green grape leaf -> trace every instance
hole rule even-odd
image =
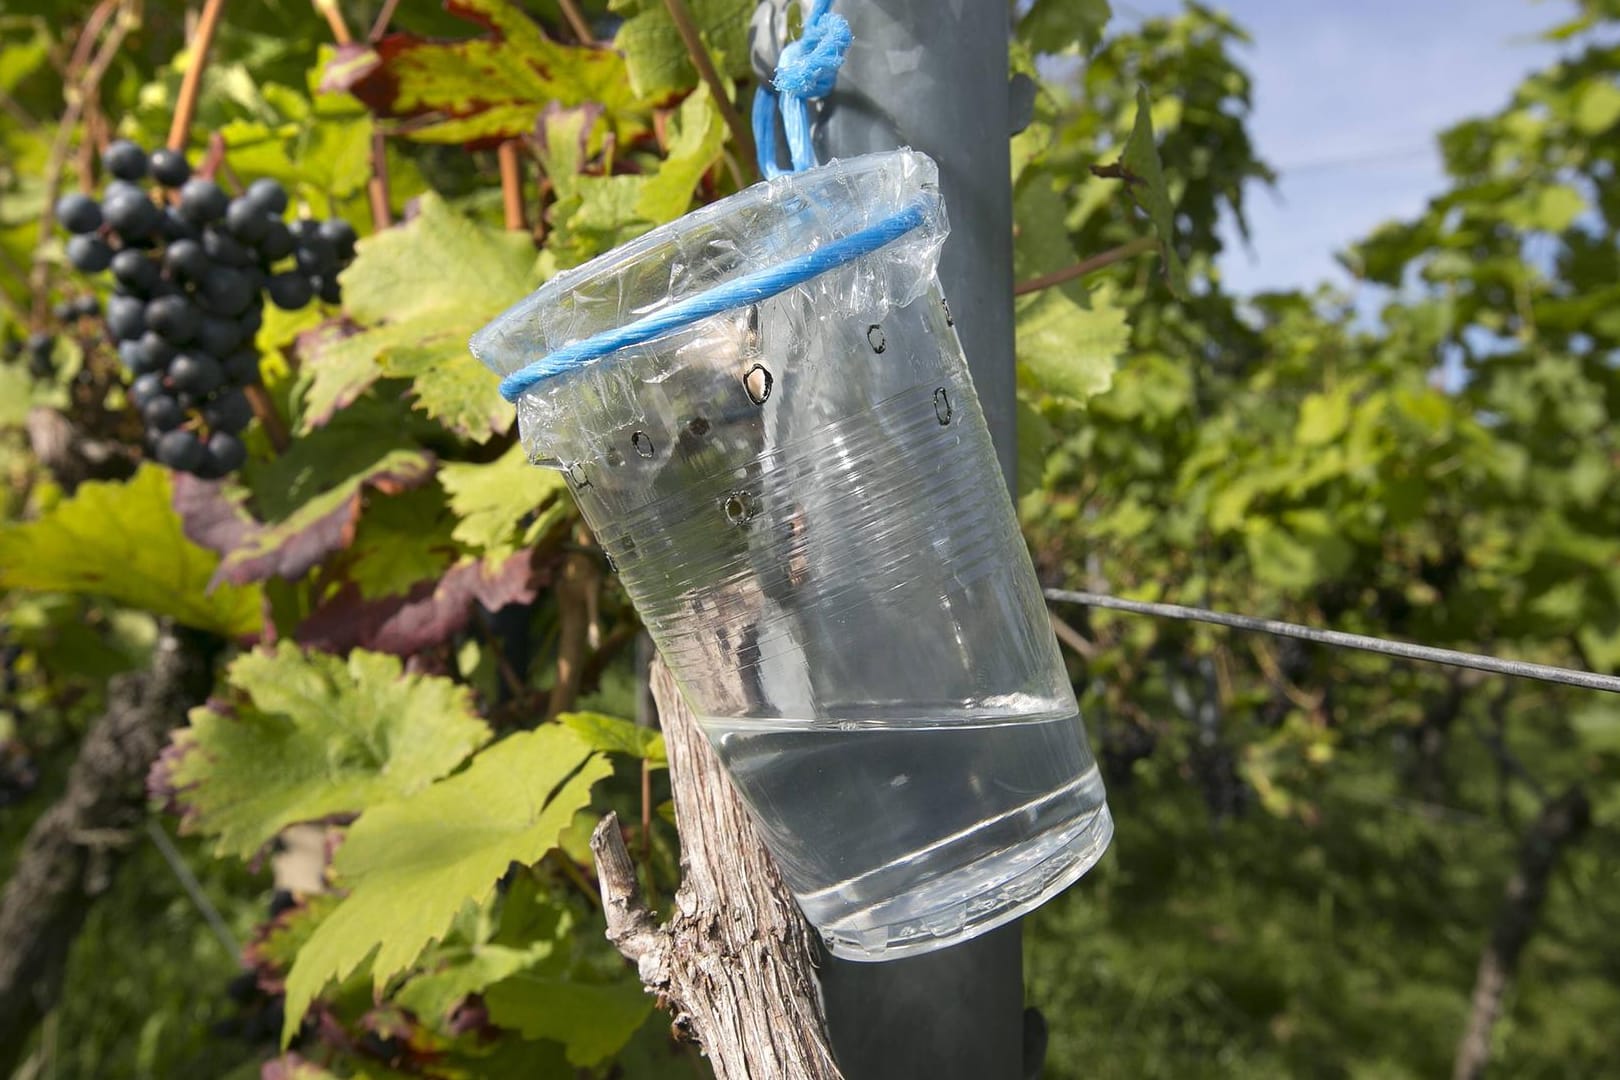
[[[1137,95],[1137,113],[1132,131],[1126,142],[1119,165],[1114,169],[1126,182],[1133,197],[1146,212],[1160,242],[1160,253],[1165,262],[1166,277],[1173,294],[1185,297],[1188,293],[1186,269],[1178,253],[1175,231],[1175,213],[1157,148],[1152,117],[1152,103],[1145,88],[1139,87]]]
[[[515,417],[515,409],[498,394],[496,382],[488,369],[469,353],[466,344],[470,331],[406,347],[398,347],[384,351],[379,357],[384,376],[412,379],[411,397],[416,408],[450,430],[478,442],[510,429]]]
[[[1111,302],[1110,295],[1102,289],[1091,295],[1091,307],[1082,307],[1062,288],[1048,288],[1019,303],[1016,315],[1017,349],[1020,382],[1030,390],[1078,404],[1110,388],[1117,361],[1129,342],[1130,333],[1124,309]]]
[[[611,764],[565,727],[552,725],[511,735],[480,753],[466,770],[411,797],[365,810],[335,857],[334,870],[350,893],[310,938],[287,977],[284,1045],[294,1036],[313,998],[331,981],[344,979],[370,958],[373,981],[379,987],[412,965],[431,942],[443,937],[463,905],[487,903],[498,880],[512,863],[533,864],[556,846],[560,833],[589,801],[592,785],[612,772]]]
[[[380,116],[392,121],[390,133],[415,141],[487,147],[531,132],[540,109],[553,100],[567,106],[596,102],[607,107],[623,129],[618,134],[627,142],[644,128],[646,109],[635,101],[625,58],[612,49],[564,45],[549,38],[519,5],[501,0],[458,0],[449,10],[489,30],[487,37],[442,42],[408,32],[394,31],[372,45],[341,45],[326,67],[320,89],[348,91]]]
[[[432,484],[402,495],[370,499],[359,522],[344,575],[358,587],[362,598],[368,600],[404,594],[420,580],[440,577],[456,557],[458,551],[451,535],[452,522],[442,490]]]
[[[191,726],[175,731],[163,765],[166,788],[174,789],[188,831],[216,836],[215,852],[249,858],[288,825],[367,809],[375,804],[411,795],[452,770],[489,738],[489,728],[477,717],[470,691],[444,678],[405,673],[399,658],[355,649],[346,659],[282,642],[274,649],[243,654],[229,666],[228,681],[240,694],[221,711],[211,704],[191,711]]]
[[[653,1001],[640,984],[631,981],[603,984],[590,984],[562,978],[522,972],[488,988],[484,995],[492,1020],[500,1026],[514,1028],[526,1038],[555,1040],[564,1044],[570,1064],[582,1067],[591,1066],[606,1060],[626,1044],[653,1008]]]
[[[450,210],[441,198],[423,196],[420,213],[407,224],[361,240],[355,262],[341,275],[346,310],[363,328],[347,337],[330,332],[308,337],[306,355],[312,378],[305,397],[305,431],[324,425],[382,375],[412,377],[414,406],[451,430],[479,442],[510,427],[515,412],[499,397],[494,378],[467,352],[466,341],[479,326],[526,293],[534,282],[535,253],[529,237],[480,226]]]
[[[614,46],[624,56],[631,88],[640,99],[658,97],[694,86],[699,78],[681,37],[663,3],[651,3],[624,21],[614,38]],[[690,0],[688,5],[694,23],[719,73],[737,79],[750,74],[747,38],[748,25],[756,5],[750,0]]]
[[[452,533],[454,540],[494,558],[530,545],[570,514],[573,504],[566,496],[566,482],[560,472],[531,464],[522,446],[516,443],[499,458],[490,463],[448,463],[440,469],[439,482],[449,496],[449,505],[457,519]]]
[[[1019,36],[1038,52],[1061,53],[1077,46],[1082,53],[1090,53],[1100,43],[1103,31],[1112,16],[1109,0],[1036,0],[1018,25]]]
[[[726,132],[724,123],[706,85],[687,96],[674,118],[667,157],[655,173],[640,186],[635,205],[635,216],[652,224],[662,224],[673,220],[686,212],[691,205],[693,191],[704,174],[720,157]]]
[[[561,713],[557,718],[560,723],[572,730],[594,749],[606,752],[621,753],[644,759],[656,765],[667,765],[663,736],[654,729],[639,726],[628,720],[591,712]]]
[[[169,471],[148,463],[126,482],[87,482],[35,522],[0,526],[0,588],[91,594],[234,638],[254,638],[262,628],[263,597],[258,587],[231,586],[208,590],[220,561],[217,556],[186,538],[180,517],[172,506]]]

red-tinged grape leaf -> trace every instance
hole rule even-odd
[[[373,43],[340,46],[324,72],[321,90],[350,92],[390,125],[391,132],[418,141],[491,148],[502,140],[529,134],[540,109],[553,100],[569,105],[600,101],[612,115],[621,145],[646,130],[649,107],[636,101],[624,58],[611,48],[568,46],[550,39],[517,5],[503,0],[449,0],[446,9],[486,29],[486,35],[458,41],[437,41],[399,30]]]
[[[84,482],[72,495],[32,522],[0,526],[0,589],[91,594],[234,638],[256,637],[263,625],[263,595],[257,587],[206,588],[220,562],[214,553],[188,539],[172,502],[170,471],[148,463],[126,482]]]
[[[408,657],[439,644],[461,631],[470,620],[475,602],[493,611],[510,604],[532,602],[541,583],[533,566],[533,552],[522,551],[501,561],[467,558],[456,564],[439,579],[421,582],[404,594],[371,601],[362,600],[358,587],[348,584],[309,615],[297,628],[298,641],[336,653],[356,646]]]
[[[240,548],[263,527],[243,506],[248,496],[246,489],[221,481],[204,480],[188,474],[174,474],[171,480],[173,506],[180,519],[185,536],[193,543],[223,556]]]
[[[278,577],[295,581],[335,552],[348,548],[354,539],[366,490],[394,495],[417,487],[432,477],[433,457],[421,450],[402,449],[387,452],[337,484],[296,507],[283,519],[269,523],[254,520],[245,510],[246,492],[223,483],[188,480],[176,491],[176,505],[189,536],[224,555],[209,586],[210,590],[226,582],[238,585]]]
[[[342,657],[281,642],[277,647],[242,654],[227,669],[232,698],[191,710],[190,725],[172,734],[166,787],[174,792],[185,830],[215,837],[215,852],[249,859],[288,825],[358,812],[416,793],[452,771],[490,737],[489,728],[477,717],[469,690],[447,679],[405,672],[398,657],[356,649]]]

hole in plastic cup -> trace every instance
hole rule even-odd
[[[763,406],[770,397],[774,380],[769,370],[760,364],[755,364],[744,375],[743,384],[748,397],[756,405]]]
[[[867,338],[869,344],[875,353],[883,353],[886,347],[886,337],[880,324],[873,324],[868,327]]]
[[[687,430],[692,436],[700,438],[708,434],[710,428],[710,424],[708,420],[702,417],[695,417],[688,422],[687,426]]]
[[[947,391],[945,387],[938,387],[934,394],[934,403],[936,416],[941,426],[948,425],[951,421],[953,409]]]
[[[624,465],[624,459],[621,453],[616,447],[609,447],[605,455],[605,459],[610,466],[617,467]]]
[[[565,472],[571,483],[576,490],[582,490],[591,486],[591,482],[585,474],[581,464],[576,462],[568,465]]]
[[[735,526],[745,525],[758,513],[758,503],[751,493],[743,491],[733,491],[726,496],[722,503],[722,509],[729,523]]]
[[[632,436],[632,444],[638,455],[646,460],[653,457],[656,451],[652,440],[644,431],[636,431]]]
[[[941,304],[947,326],[954,326],[954,316],[946,299],[941,296]]]

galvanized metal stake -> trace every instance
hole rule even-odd
[[[835,9],[850,21],[855,38],[817,131],[817,148],[821,161],[910,145],[937,161],[952,228],[939,271],[1009,488],[1016,477],[1012,300],[1008,8],[1004,0],[840,0]],[[1016,923],[963,945],[924,956],[876,964],[829,960],[822,973],[836,1058],[850,1080],[1020,1080],[1025,1077],[1021,931]]]

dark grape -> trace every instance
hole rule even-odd
[[[221,392],[203,406],[203,416],[211,430],[235,433],[246,428],[253,418],[252,408],[242,390],[232,387]]]
[[[144,236],[154,231],[161,223],[162,213],[144,193],[137,189],[133,194],[121,193],[104,199],[103,212],[109,225],[127,240]]]
[[[240,268],[250,265],[253,260],[247,249],[228,235],[215,229],[205,230],[203,238],[203,248],[208,257],[221,265]]]
[[[232,236],[245,244],[256,245],[266,236],[269,228],[270,217],[260,205],[248,196],[244,196],[231,201],[225,216],[225,223]]]
[[[288,208],[288,195],[280,182],[270,178],[262,178],[252,182],[248,187],[244,197],[258,206],[267,215],[280,215]]]
[[[115,179],[107,183],[102,192],[101,202],[105,213],[105,204],[116,199],[124,199],[135,197],[147,199],[147,192],[139,185],[125,180]]]
[[[34,359],[50,358],[54,351],[55,341],[54,336],[46,332],[34,332],[27,337],[24,347]]]
[[[259,384],[261,377],[257,350],[253,346],[249,345],[232,352],[222,363],[228,381],[238,386],[253,386]]]
[[[319,237],[319,222],[308,218],[301,218],[292,222],[289,227],[297,244],[302,245]]]
[[[347,261],[353,257],[357,240],[357,234],[351,225],[343,219],[335,218],[321,223],[319,227],[319,235],[333,246],[340,260]]]
[[[93,232],[101,226],[103,218],[100,206],[91,196],[82,193],[74,192],[62,196],[55,205],[55,216],[62,227],[74,234],[84,234]]]
[[[291,231],[284,222],[277,218],[266,218],[267,226],[265,235],[258,243],[258,248],[261,259],[266,265],[273,263],[293,253],[296,245]]]
[[[241,272],[222,266],[207,276],[202,283],[202,294],[209,309],[222,316],[238,316],[247,309],[256,294],[253,282]]]
[[[328,241],[303,241],[294,253],[298,269],[309,276],[327,276],[335,274],[338,268],[338,260],[335,248]]]
[[[137,340],[125,340],[117,343],[117,351],[122,362],[133,371],[144,366],[144,351]]]
[[[113,276],[135,296],[147,296],[160,279],[160,272],[154,260],[138,250],[127,249],[117,252],[110,263]]]
[[[147,400],[139,407],[143,420],[150,429],[161,432],[171,431],[179,426],[185,419],[185,412],[176,398],[165,393],[158,393]]]
[[[183,281],[199,282],[213,269],[213,264],[205,252],[201,243],[193,239],[182,239],[169,244],[164,253],[164,262],[172,278]]]
[[[206,450],[219,474],[223,475],[238,470],[245,461],[246,455],[245,448],[237,435],[224,431],[215,431],[208,440]]]
[[[197,332],[201,321],[201,312],[188,300],[180,296],[167,296],[151,301],[146,307],[145,315],[147,323],[163,337],[174,345],[183,345],[189,342]]]
[[[195,225],[203,225],[219,219],[225,214],[229,201],[227,195],[213,180],[194,177],[181,186],[179,207],[182,216]]]
[[[74,301],[68,300],[57,303],[52,309],[52,316],[59,322],[64,323],[74,321],[77,317],[77,308]]]
[[[183,240],[197,241],[200,236],[200,229],[184,217],[177,206],[170,206],[163,209],[158,231],[165,241],[171,244]]]
[[[114,176],[129,181],[136,181],[146,176],[148,169],[148,159],[142,148],[130,140],[121,139],[110,142],[103,152],[102,161],[104,168]]]
[[[75,310],[75,317],[94,317],[100,313],[100,304],[98,298],[93,294],[85,294],[73,302]]]
[[[139,342],[145,358],[144,362],[150,369],[160,371],[166,368],[177,352],[176,347],[153,330],[148,329],[141,335]]]
[[[203,447],[193,432],[182,430],[170,430],[157,441],[156,456],[159,462],[171,468],[188,472],[196,468],[203,461]]]
[[[170,364],[167,370],[170,383],[180,392],[200,397],[207,395],[224,384],[225,377],[219,362],[212,357],[199,353],[181,353]]]
[[[150,157],[150,168],[153,178],[164,187],[172,189],[182,186],[191,176],[191,168],[182,152],[166,148],[160,148],[153,151]]]
[[[262,326],[263,322],[263,312],[262,301],[256,297],[254,302],[238,321],[240,326],[243,340],[251,340]]]
[[[100,237],[92,235],[75,235],[67,242],[66,251],[69,262],[76,269],[83,273],[98,273],[107,269],[110,264],[113,254],[111,247]]]
[[[140,338],[146,331],[145,304],[140,300],[129,296],[115,295],[109,299],[107,306],[106,320],[109,331],[115,340],[128,340]]]
[[[272,276],[269,281],[267,290],[272,301],[279,307],[285,310],[297,310],[307,305],[313,297],[313,288],[307,278],[295,272],[284,272]]]
[[[203,318],[196,337],[196,344],[199,351],[215,356],[224,356],[241,343],[242,335],[240,325],[237,321],[213,315],[207,315]]]
[[[323,302],[331,304],[339,304],[341,300],[341,290],[337,277],[333,275],[317,279],[312,279],[311,283],[317,294]]]
[[[164,388],[161,374],[154,372],[138,375],[130,385],[127,395],[131,403],[138,409],[142,409],[148,403],[163,394]]]

